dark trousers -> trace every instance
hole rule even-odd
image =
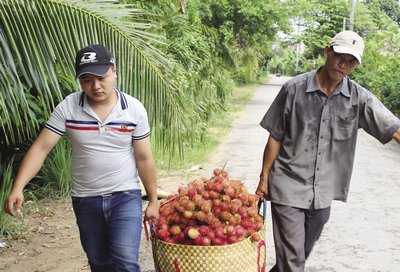
[[[330,207],[323,209],[303,209],[271,203],[271,209],[273,225],[273,231],[276,256],[276,264],[269,272],[304,272],[305,261],[309,255],[315,243],[319,238],[324,226],[328,221],[330,213]]]

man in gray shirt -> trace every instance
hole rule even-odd
[[[271,201],[271,206],[276,257],[276,265],[269,271],[290,272],[304,272],[305,262],[329,217],[332,200],[346,201],[353,166],[358,129],[361,128],[384,144],[393,138],[400,144],[400,120],[381,104],[382,103],[367,90],[346,76],[361,62],[364,48],[364,41],[357,33],[350,31],[342,31],[333,38],[331,43],[324,48],[325,64],[317,70],[297,76],[285,84],[260,123],[270,134],[263,156],[263,165],[256,194]]]

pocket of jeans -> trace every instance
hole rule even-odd
[[[139,190],[126,190],[121,194],[117,195],[116,194],[115,199],[112,200],[116,202],[114,203],[118,203],[120,215],[124,214],[127,218],[142,218],[142,198],[141,191]]]
[[[141,190],[127,190],[123,192],[124,194],[129,195],[136,196],[140,196],[141,198]]]
[[[78,207],[83,203],[84,199],[85,198],[79,197],[72,197],[72,204],[74,208],[77,207]]]

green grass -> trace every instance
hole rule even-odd
[[[41,179],[38,185],[35,189],[35,195],[41,198],[45,197],[58,198],[63,198],[70,195],[71,186],[72,186],[71,164],[72,156],[70,144],[68,140],[64,136],[57,144],[50,153],[46,159],[38,177]]]
[[[243,110],[246,105],[252,98],[255,92],[259,86],[259,84],[253,84],[251,85],[247,85],[236,87],[233,91],[228,103],[233,107],[232,111],[229,112],[232,113]]]
[[[13,175],[12,171],[14,159],[13,157],[7,164],[1,165],[0,172],[0,231],[0,237],[11,237],[17,235],[20,231],[24,229],[21,221],[6,214],[4,210],[4,205],[6,198],[11,190],[13,179]]]

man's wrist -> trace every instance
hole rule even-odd
[[[158,204],[158,200],[157,195],[154,199],[154,197],[148,199],[149,203],[149,205],[157,205]]]

